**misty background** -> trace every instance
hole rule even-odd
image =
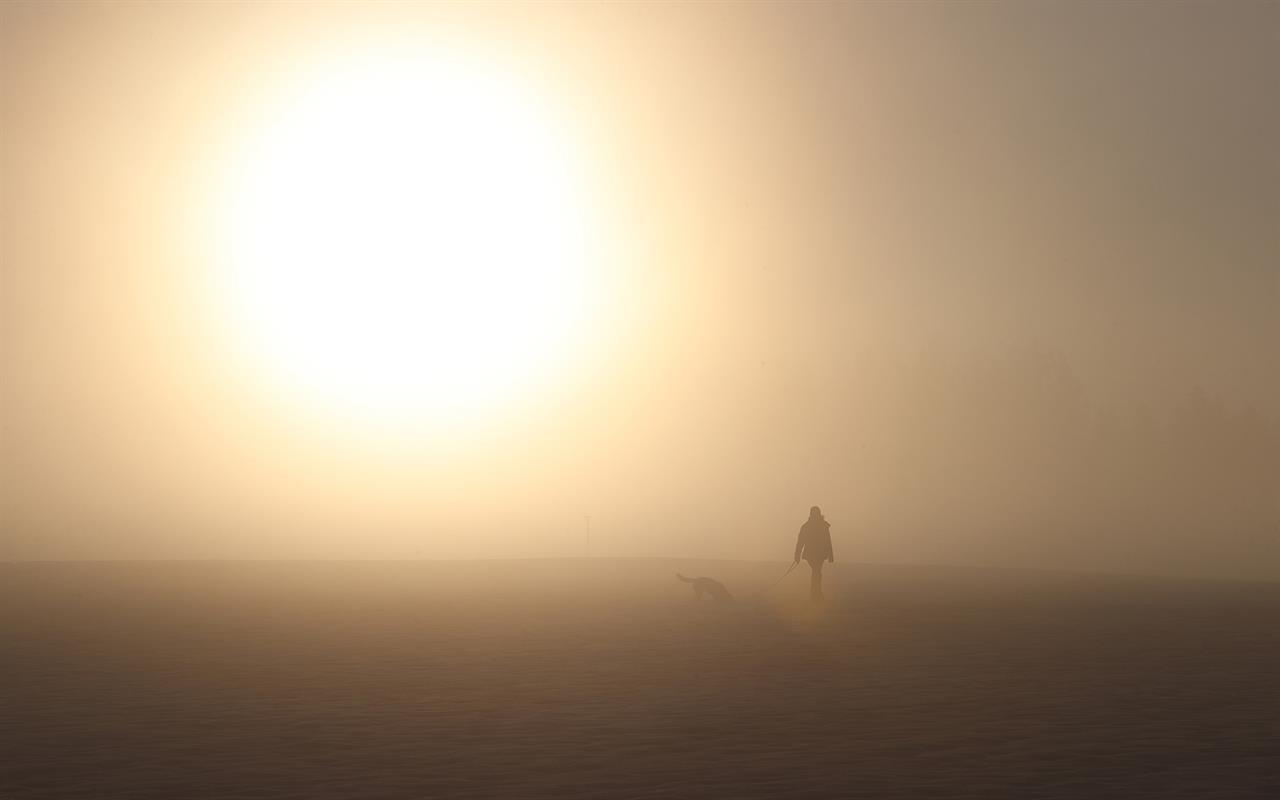
[[[581,555],[590,514],[593,554],[786,559],[811,503],[832,520],[836,559],[1029,566],[1280,578],[1280,101],[1280,5],[1240,4],[802,4],[486,6],[9,3],[0,8],[0,559],[505,557]],[[456,36],[498,50],[554,89],[572,115],[638,281],[623,335],[558,393],[510,419],[439,442],[371,443],[298,413],[243,379],[202,299],[201,185],[247,91],[273,71],[345,40],[390,29]]]

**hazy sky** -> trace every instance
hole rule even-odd
[[[6,4],[0,7],[2,488],[0,558],[550,556],[580,553],[588,514],[597,553],[786,559],[809,504],[821,504],[832,522],[838,559],[1012,564],[1280,576],[1280,100],[1280,4],[1230,3],[670,4],[419,6],[403,4]],[[458,46],[483,55],[545,96],[587,180],[592,213],[609,248],[592,267],[615,287],[577,338],[593,343],[547,390],[455,431],[370,437],[270,389],[237,359],[231,326],[208,298],[210,193],[230,142],[254,117],[263,86],[351,49],[393,41],[427,49]]]

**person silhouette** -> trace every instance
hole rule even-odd
[[[821,586],[823,562],[834,562],[833,550],[830,533],[830,526],[823,516],[818,505],[810,508],[810,516],[800,529],[794,553],[794,563],[798,564],[802,557],[807,561],[811,569],[811,600],[816,602],[824,599]]]

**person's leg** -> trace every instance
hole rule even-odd
[[[811,569],[811,600],[818,600],[823,599],[823,595],[821,586],[823,561],[809,561]]]

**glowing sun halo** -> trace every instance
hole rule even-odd
[[[266,104],[229,168],[223,215],[223,287],[241,342],[267,371],[291,390],[330,408],[367,417],[412,419],[449,418],[503,401],[548,378],[583,336],[592,295],[589,224],[572,147],[536,95],[507,76],[454,54],[414,52],[347,59],[306,75]]]

